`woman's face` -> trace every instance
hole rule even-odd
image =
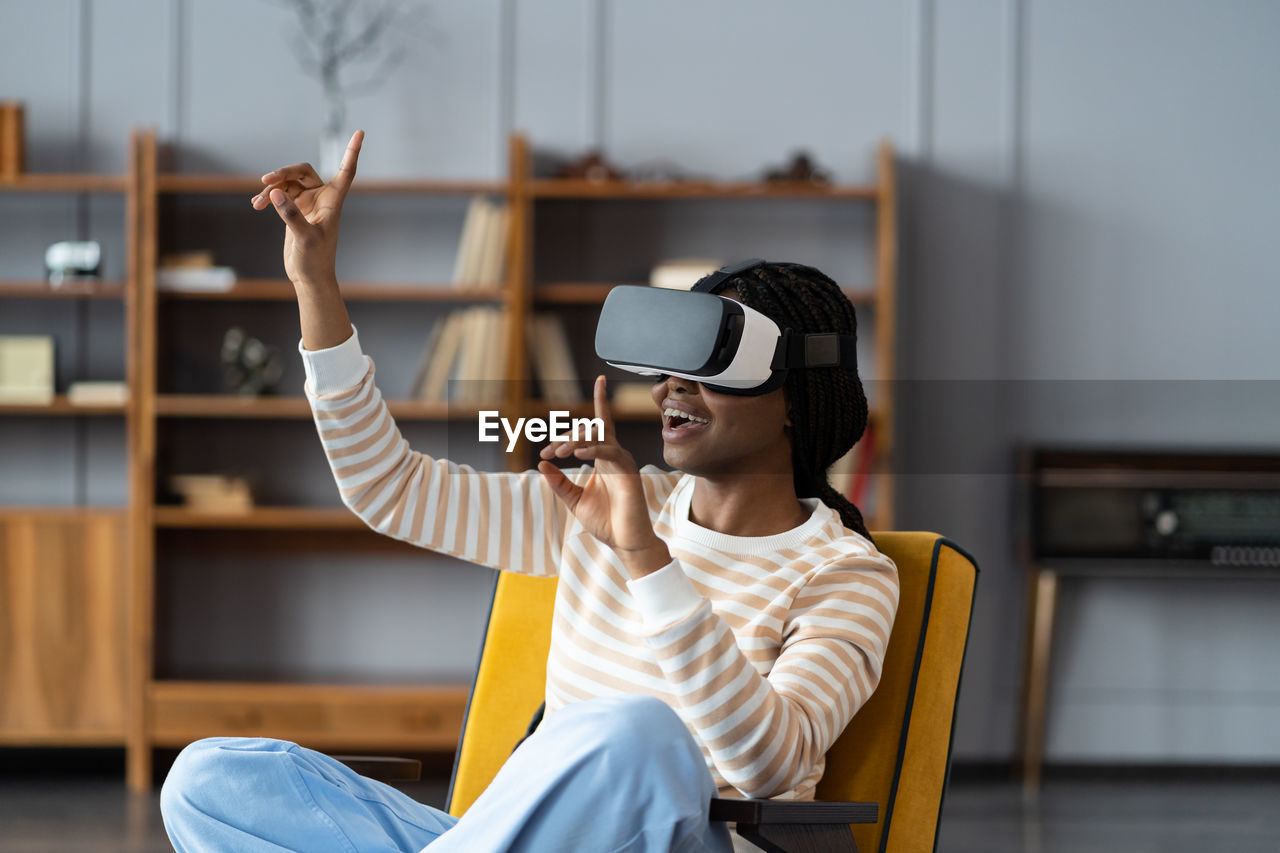
[[[672,467],[697,476],[756,473],[773,474],[791,470],[790,417],[784,388],[757,396],[728,395],[707,389],[697,382],[672,376],[654,384],[651,390],[652,397],[661,412],[664,462]]]

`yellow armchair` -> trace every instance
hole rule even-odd
[[[935,849],[943,797],[948,777],[956,701],[978,574],[977,562],[954,542],[932,532],[873,532],[878,547],[897,564],[900,577],[900,601],[878,688],[827,754],[826,774],[817,789],[818,803],[718,799],[712,802],[711,819],[737,821],[739,834],[766,850],[929,851]],[[543,699],[556,580],[503,573],[497,579],[482,651],[459,745],[447,809],[460,816],[482,792],[519,742]]]

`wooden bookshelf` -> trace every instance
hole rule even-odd
[[[160,202],[183,197],[243,195],[246,201],[263,188],[259,175],[177,174],[160,171],[157,136],[150,131],[133,134],[127,175],[30,175],[0,182],[0,192],[122,193],[125,203],[128,272],[123,281],[73,282],[59,289],[35,280],[0,280],[0,298],[122,299],[126,316],[127,382],[133,394],[124,406],[72,406],[63,394],[49,406],[0,406],[0,416],[124,416],[128,447],[129,507],[115,514],[126,547],[119,612],[124,633],[117,646],[124,682],[117,717],[110,732],[75,726],[58,732],[0,730],[0,743],[126,744],[130,788],[149,788],[154,747],[178,747],[211,733],[268,735],[293,739],[317,748],[453,749],[468,695],[465,685],[413,685],[311,684],[250,678],[251,661],[239,681],[164,677],[156,672],[156,582],[169,568],[157,542],[208,542],[211,536],[251,555],[267,541],[278,554],[313,546],[319,535],[354,555],[388,541],[343,507],[261,506],[246,514],[205,512],[157,503],[157,486],[169,473],[163,448],[183,420],[297,421],[284,429],[307,430],[313,412],[299,396],[246,398],[193,392],[179,383],[162,388],[159,377],[169,322],[186,322],[202,308],[161,315],[161,303],[233,303],[249,317],[295,300],[292,284],[282,278],[244,278],[225,292],[159,291],[155,282],[161,242]],[[588,417],[594,413],[590,402],[567,404],[530,397],[526,326],[532,311],[599,305],[617,281],[533,281],[537,246],[533,226],[539,204],[578,200],[602,206],[616,201],[796,201],[873,206],[875,265],[871,278],[845,291],[853,303],[873,309],[876,349],[867,380],[875,381],[876,471],[886,471],[892,452],[896,255],[896,194],[892,148],[879,148],[875,183],[831,185],[716,182],[598,182],[533,178],[533,156],[526,140],[517,134],[510,139],[507,174],[503,180],[442,180],[357,177],[352,194],[431,198],[485,195],[505,199],[511,213],[503,280],[481,290],[461,290],[433,281],[344,281],[343,296],[351,302],[404,304],[406,311],[487,303],[501,308],[507,317],[504,399],[497,404],[463,405],[405,400],[388,401],[397,420],[447,423],[474,419],[480,408],[543,416],[553,408]],[[866,519],[871,530],[892,528],[892,477],[879,473],[872,482],[877,510]],[[614,418],[643,430],[660,422],[655,408],[615,407]],[[533,462],[526,446],[519,453],[501,455],[508,470],[523,470]],[[221,442],[245,430],[225,430]]]

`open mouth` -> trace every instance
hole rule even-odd
[[[694,429],[709,423],[709,419],[669,407],[663,410],[663,422],[666,429],[676,431]]]

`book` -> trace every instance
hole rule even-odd
[[[68,402],[72,405],[98,406],[105,405],[123,405],[127,402],[128,392],[127,384],[123,381],[77,381],[70,385],[67,392]]]
[[[48,405],[52,403],[54,398],[54,337],[46,335],[0,335],[0,403]]]
[[[236,281],[236,274],[233,268],[222,266],[208,267],[161,267],[156,270],[156,285],[159,290],[178,292],[224,292],[232,289]]]
[[[409,387],[408,398],[422,398],[423,389],[434,353],[438,343],[444,320],[438,318],[432,325],[429,331],[422,350],[419,361]]]
[[[485,289],[497,287],[500,283],[504,270],[505,250],[509,225],[509,210],[506,204],[495,204],[490,206],[476,275],[476,284]]]
[[[420,395],[421,399],[428,401],[444,401],[448,381],[461,344],[462,322],[462,312],[454,311],[445,319],[438,340],[438,345],[430,358],[430,362]]]
[[[568,337],[561,318],[556,314],[541,313],[533,315],[530,332],[530,346],[534,375],[541,387],[541,394],[547,400],[565,404],[579,403],[585,400],[577,371],[574,365]]]
[[[478,247],[477,242],[481,237],[482,220],[485,216],[488,202],[483,196],[474,196],[468,206],[456,255],[452,282],[455,287],[464,288],[470,286],[474,280],[474,268]]]

